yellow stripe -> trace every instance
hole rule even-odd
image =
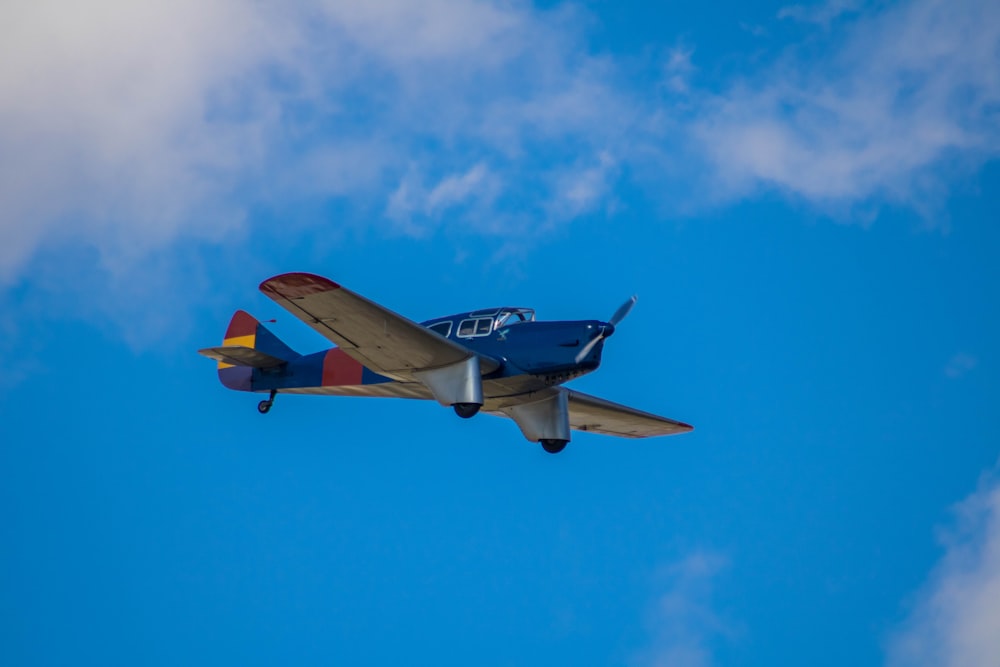
[[[240,336],[224,339],[223,344],[225,346],[243,346],[251,348],[255,348],[255,334],[244,336]]]
[[[244,336],[239,336],[223,339],[223,346],[242,346],[251,348],[255,348],[255,334],[251,334]],[[218,366],[218,370],[234,367],[234,365],[219,361]]]

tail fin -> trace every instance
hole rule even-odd
[[[229,324],[223,342],[223,346],[243,346],[287,362],[301,356],[290,348],[262,324],[247,312],[238,309],[234,314]]]
[[[227,329],[222,346],[202,349],[198,353],[218,361],[218,369],[220,380],[227,388],[252,392],[253,369],[268,369],[277,368],[301,356],[289,347],[251,315],[239,309],[234,314]]]

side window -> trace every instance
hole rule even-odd
[[[442,336],[447,338],[450,335],[452,327],[452,322],[447,321],[445,322],[440,322],[432,325],[428,327],[430,330],[434,331]]]
[[[485,336],[490,334],[492,330],[493,318],[472,318],[464,320],[460,323],[457,336],[467,338]]]

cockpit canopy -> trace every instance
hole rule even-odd
[[[535,320],[535,311],[529,308],[511,307],[482,310],[453,316],[446,319],[424,323],[427,327],[445,337],[469,338],[487,336],[501,328]]]
[[[504,326],[526,322],[530,322],[535,320],[535,310],[528,308],[508,308],[500,311],[496,318],[494,329],[498,329]]]

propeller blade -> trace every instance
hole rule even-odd
[[[599,342],[605,338],[603,331],[596,336],[582,348],[575,358],[575,363],[579,364],[584,359],[588,356],[591,351],[597,344]]]
[[[636,303],[637,301],[637,296],[633,295],[624,303],[623,303],[613,315],[609,321],[611,325],[616,326],[628,315]]]
[[[619,307],[608,322],[611,326],[612,333],[615,326],[623,320],[631,311],[637,301],[637,296],[634,295]],[[596,345],[601,341],[608,337],[607,329],[602,326],[600,332],[589,342],[582,348],[575,358],[575,362],[578,364],[587,357]]]

